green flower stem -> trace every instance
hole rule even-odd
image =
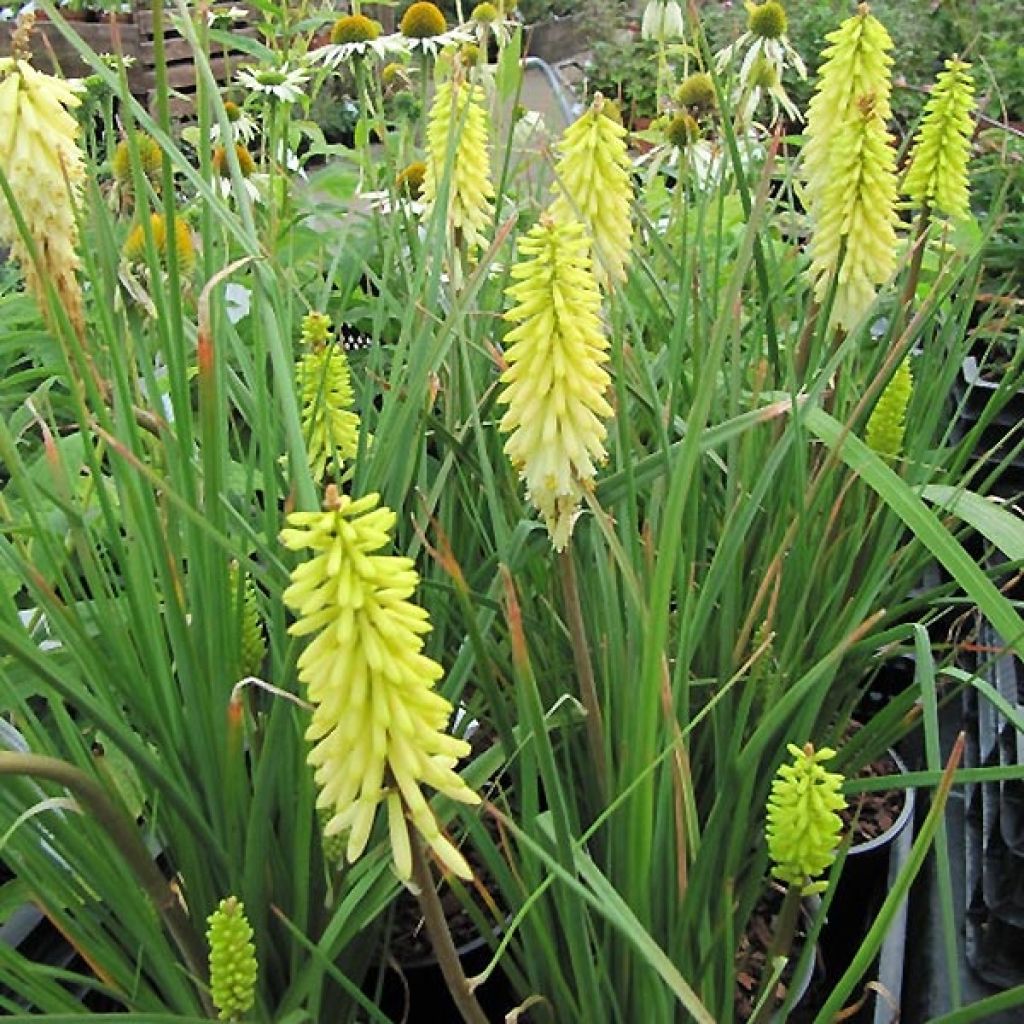
[[[82,806],[106,832],[134,874],[175,941],[191,974],[204,981],[207,975],[205,945],[181,907],[179,896],[157,868],[134,823],[112,801],[103,788],[83,771],[70,763],[51,757],[26,753],[2,752],[0,756],[0,775],[28,776],[53,782],[69,789]],[[206,1010],[212,1015],[214,1011],[204,987],[200,989],[200,997]]]
[[[920,275],[931,219],[931,207],[926,203],[922,208],[917,221],[912,249],[912,254],[905,288],[895,315],[895,321],[892,333],[892,337],[899,337],[908,313],[912,307]]]
[[[607,802],[608,786],[607,760],[605,754],[603,720],[592,666],[588,648],[570,539],[566,547],[559,555],[559,565],[562,589],[581,699],[586,711],[586,728],[588,741],[603,801]]]
[[[773,968],[778,958],[788,958],[794,939],[800,910],[802,894],[800,886],[791,884],[788,888],[777,920],[777,924],[770,947],[766,954],[764,970],[759,983],[758,996],[754,1004],[759,1007],[747,1024],[758,1024],[768,1011],[773,1008],[774,1000],[765,998],[766,988],[773,976]]]
[[[424,853],[423,841],[415,830],[411,829],[411,842],[414,882],[417,888],[417,898],[431,945],[452,998],[463,1020],[468,1024],[488,1024],[488,1020],[470,986],[459,959],[442,905],[435,888],[433,874]]]

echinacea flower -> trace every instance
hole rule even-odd
[[[693,116],[682,111],[673,116],[665,128],[665,139],[678,150],[685,151],[689,146],[700,138],[701,131],[697,122]]]
[[[803,120],[802,116],[789,98],[782,85],[777,66],[762,56],[752,67],[746,81],[739,90],[739,107],[738,116],[741,123],[748,124],[752,121],[763,97],[767,96],[770,100],[772,109],[771,122],[778,120],[781,110],[794,122]]]
[[[149,134],[137,131],[130,142],[127,138],[119,140],[110,163],[115,180],[122,186],[131,187],[133,178],[132,163],[132,143],[138,155],[139,165],[143,175],[159,191],[162,163],[162,151],[156,140]]]
[[[420,161],[416,161],[406,166],[396,177],[395,190],[400,196],[405,196],[414,201],[418,201],[422,198],[424,185],[427,169],[426,164]]]
[[[336,465],[340,470],[345,461],[355,458],[359,444],[359,416],[353,409],[354,398],[348,361],[342,347],[315,340],[310,342],[311,350],[304,354],[297,365],[296,376],[301,402],[301,424],[308,455],[310,472],[315,482],[322,483],[329,466]],[[311,327],[304,322],[304,338],[312,338]]]
[[[382,36],[382,27],[380,23],[361,14],[349,14],[337,20],[331,30],[329,43],[310,52],[309,59],[320,61],[333,68],[371,54],[382,59],[402,49],[401,42],[394,36]]]
[[[516,27],[516,22],[504,16],[498,6],[487,1],[476,5],[470,16],[470,22],[476,29],[479,46],[486,47],[488,36],[493,37],[500,47],[507,45]]]
[[[905,419],[913,387],[913,380],[909,357],[905,357],[900,363],[876,403],[867,423],[865,441],[872,450],[884,458],[891,460],[898,459],[902,452],[906,426]]]
[[[517,325],[505,337],[507,369],[501,375],[502,390],[497,400],[508,407],[500,423],[500,431],[510,434],[503,449],[526,483],[527,497],[541,513],[556,551],[567,545],[584,493],[592,488],[597,465],[606,459],[604,421],[613,414],[605,396],[611,379],[603,366],[608,360],[608,344],[600,318],[601,297],[591,269],[590,242],[583,226],[574,220],[546,215],[518,243],[519,260],[509,272],[514,281],[506,293],[514,304],[504,317]]]
[[[814,881],[827,871],[834,860],[842,829],[842,821],[838,813],[847,804],[840,791],[844,780],[841,774],[828,772],[823,765],[835,756],[835,751],[829,748],[816,749],[808,742],[802,749],[793,743],[786,746],[794,762],[781,765],[773,782],[767,810],[767,840],[770,857],[774,863],[772,874],[789,885],[799,887],[805,895],[823,891],[827,883]]]
[[[738,81],[741,86],[747,83],[755,63],[760,59],[768,61],[777,71],[780,81],[787,66],[792,68],[801,80],[807,77],[806,66],[801,56],[792,46],[787,35],[787,17],[784,7],[776,0],[766,0],[758,5],[747,0],[745,4],[748,14],[747,30],[716,55],[717,70],[723,71],[734,61],[740,52],[745,50],[738,72]]]
[[[435,4],[422,0],[413,4],[404,12],[399,25],[399,32],[397,37],[408,51],[434,56],[450,44],[470,42],[473,38],[472,32],[464,26],[458,26],[448,29],[446,20],[443,14]]]
[[[481,87],[460,80],[439,84],[428,118],[426,167],[422,185],[423,215],[429,219],[439,199],[443,202],[449,227],[460,233],[469,249],[486,244],[485,231],[492,223],[494,190],[490,176],[490,159],[488,149],[488,121]],[[447,197],[439,194],[447,177],[449,186]]]
[[[191,274],[195,260],[195,253],[191,230],[182,218],[175,216],[172,224],[173,248],[179,272],[183,278]],[[130,231],[123,246],[122,254],[128,264],[141,264],[146,262],[147,256],[146,234],[142,224],[137,222]],[[154,248],[159,258],[161,266],[166,268],[168,264],[168,235],[165,214],[153,212],[150,216],[149,223]]]
[[[559,155],[555,166],[557,198],[552,206],[553,216],[581,220],[593,240],[594,248],[594,274],[602,286],[615,285],[625,280],[632,239],[631,211],[633,198],[632,169],[625,140],[627,131],[606,109],[606,99],[598,93],[589,109],[567,128],[555,148]]]
[[[296,103],[305,96],[304,88],[310,77],[309,71],[301,67],[289,67],[287,62],[276,68],[243,68],[236,73],[236,80],[243,86],[256,93],[270,97],[284,103]]]
[[[0,58],[0,164],[32,244],[22,235],[6,197],[0,194],[0,242],[6,243],[24,272],[26,285],[44,312],[48,311],[47,286],[52,285],[74,328],[81,334],[84,329],[82,293],[76,274],[80,264],[77,248],[79,238],[76,208],[85,176],[84,158],[78,143],[79,125],[70,112],[81,102],[72,83],[36,70],[28,61],[9,57]]]
[[[241,105],[227,99],[224,103],[224,109],[229,125],[229,133],[232,141],[241,143],[247,147],[251,144],[257,135],[258,129],[255,121]],[[211,130],[211,140],[215,143],[220,141],[221,132],[219,123],[213,123]]]
[[[295,568],[282,600],[298,617],[288,632],[298,636],[316,635],[298,660],[299,677],[315,710],[305,736],[313,745],[308,758],[320,789],[317,806],[334,812],[324,829],[325,837],[348,832],[347,859],[352,863],[365,851],[379,806],[386,803],[393,863],[399,878],[408,879],[413,871],[408,820],[447,869],[462,878],[473,877],[466,859],[441,831],[420,787],[427,784],[456,802],[475,805],[480,799],[453,770],[457,760],[470,753],[469,743],[445,734],[452,705],[434,690],[443,673],[441,666],[423,653],[424,637],[432,629],[426,612],[410,600],[420,581],[411,559],[378,553],[390,545],[396,515],[374,493],[355,500],[327,487],[324,512],[293,512],[279,538],[290,551],[309,550],[312,556]]]
[[[645,40],[654,40],[662,42],[683,37],[685,33],[685,28],[682,9],[678,0],[649,0],[644,9],[641,24],[641,37]]]
[[[677,104],[695,115],[700,115],[714,110],[717,106],[717,96],[713,80],[707,72],[698,72],[689,75],[680,83],[676,90],[675,97]]]
[[[221,1021],[238,1021],[253,1006],[258,969],[253,942],[253,931],[246,917],[243,902],[232,896],[220,901],[217,909],[207,918],[208,930],[210,997]]]
[[[933,208],[958,221],[970,217],[968,165],[970,154],[970,142],[975,126],[971,115],[975,107],[973,82],[969,65],[957,59],[947,60],[944,71],[940,73],[925,108],[923,121],[914,141],[909,169],[903,184],[903,192],[919,206]]]

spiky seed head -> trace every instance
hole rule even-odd
[[[699,114],[713,111],[718,103],[713,81],[709,73],[699,72],[690,75],[681,82],[676,91],[676,101],[680,106]]]
[[[774,863],[772,874],[789,885],[799,887],[806,894],[823,891],[827,883],[814,881],[827,871],[833,862],[843,826],[838,811],[847,805],[841,792],[844,776],[826,771],[824,764],[836,755],[830,747],[815,751],[813,744],[808,743],[802,748],[790,743],[787,748],[794,761],[781,764],[772,786],[767,809],[767,840],[770,857]]]
[[[488,2],[484,2],[477,5],[472,12],[471,18],[478,23],[483,24],[491,24],[499,20],[500,16],[500,12],[494,4]]]
[[[382,28],[380,23],[362,14],[348,14],[335,21],[332,27],[330,35],[331,42],[336,45],[371,42],[379,38]]]
[[[407,196],[415,202],[422,198],[424,181],[426,174],[426,164],[421,161],[415,161],[404,168],[396,177],[395,185],[397,193]]]
[[[692,143],[698,140],[700,136],[700,128],[694,117],[688,113],[677,113],[670,121],[665,132],[667,140],[679,150],[684,150]]]
[[[404,13],[400,22],[400,33],[409,38],[430,38],[443,34],[447,28],[447,23],[444,15],[434,3],[421,1],[413,3]]]
[[[255,172],[255,162],[253,156],[241,142],[233,144],[242,177],[247,179]],[[225,146],[216,146],[211,160],[214,171],[221,177],[230,179],[231,171],[227,157],[227,152]]]
[[[184,276],[190,275],[194,266],[195,253],[191,230],[181,217],[175,216],[172,224],[173,242],[179,272]],[[146,261],[146,241],[144,227],[137,222],[130,231],[124,244],[122,253],[128,263],[141,263]],[[150,218],[150,227],[154,245],[162,266],[166,267],[168,260],[168,234],[164,213],[151,213]]]
[[[147,133],[139,132],[134,135],[134,141],[138,154],[140,166],[144,176],[155,185],[159,185],[162,166],[162,151],[156,140]],[[112,160],[112,168],[115,179],[122,185],[132,185],[132,169],[131,165],[132,151],[130,141],[126,138],[119,141]]]
[[[760,4],[747,3],[748,17],[748,30],[754,35],[764,39],[776,39],[784,35],[787,29],[787,16],[784,7],[776,0],[768,0]]]

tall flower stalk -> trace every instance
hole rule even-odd
[[[499,402],[509,406],[499,425],[502,432],[511,434],[503,448],[526,482],[528,498],[542,515],[555,550],[562,551],[568,542],[584,493],[592,488],[597,465],[606,459],[604,420],[613,414],[605,396],[611,379],[603,366],[608,360],[608,345],[599,316],[601,299],[591,268],[587,235],[579,222],[560,220],[546,214],[518,243],[519,261],[510,273],[515,281],[506,291],[515,304],[504,316],[517,325],[506,335],[508,368],[502,373]]]
[[[454,771],[455,762],[469,753],[469,744],[444,733],[452,706],[433,689],[444,673],[440,665],[422,653],[425,635],[432,629],[426,611],[409,601],[420,580],[410,559],[376,553],[390,544],[396,515],[373,494],[355,500],[328,486],[324,511],[292,513],[280,541],[291,550],[310,550],[313,555],[294,570],[282,600],[299,616],[289,631],[296,636],[316,635],[299,659],[299,676],[315,709],[306,736],[313,746],[308,758],[321,791],[316,805],[334,810],[323,834],[348,833],[347,858],[352,863],[365,852],[380,804],[386,805],[393,865],[399,877],[408,881],[414,869],[407,818],[444,866],[462,879],[473,874],[464,857],[442,832],[420,788],[426,783],[459,803],[476,804],[480,799]]]

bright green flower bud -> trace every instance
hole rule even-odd
[[[253,1006],[257,971],[255,949],[251,941],[253,932],[246,918],[242,902],[232,896],[221,901],[216,911],[207,919],[208,929],[210,993],[220,1021],[236,1021]]]
[[[872,96],[865,96],[834,137],[830,166],[830,180],[820,194],[812,214],[814,223],[810,248],[816,300],[825,301],[833,275],[839,272],[832,316],[836,323],[848,329],[856,325],[876,297],[876,288],[890,279],[896,267],[897,235],[895,150]]]
[[[326,344],[329,336],[331,323],[330,319],[326,314],[316,311],[312,311],[303,317],[301,325],[301,341],[305,346],[316,347]]]
[[[594,274],[599,284],[606,287],[625,280],[632,238],[631,210],[633,198],[630,161],[625,140],[627,132],[622,125],[602,113],[606,100],[598,93],[591,107],[567,128],[556,148],[560,155],[556,165],[555,201],[550,209],[554,217],[568,221],[581,220],[594,244]]]
[[[872,16],[866,4],[861,4],[857,14],[844,21],[838,29],[826,37],[831,44],[824,50],[816,92],[809,105],[807,123],[807,141],[802,153],[803,171],[806,184],[806,199],[812,218],[816,216],[818,206],[832,179],[832,161],[844,152],[836,143],[837,137],[856,113],[862,97],[873,96],[873,110],[883,124],[891,115],[889,103],[892,41],[882,24]]]
[[[444,82],[438,88],[429,115],[427,130],[427,158],[422,190],[425,220],[431,216],[436,202],[445,202],[449,227],[459,232],[470,249],[487,244],[484,232],[491,226],[494,214],[492,201],[494,196],[488,149],[488,121],[481,87],[464,83]],[[438,195],[447,171],[450,179],[448,197]]]
[[[509,407],[500,423],[500,431],[511,434],[503,449],[526,481],[528,498],[542,514],[556,550],[562,550],[568,541],[580,502],[596,476],[596,464],[604,462],[606,429],[602,420],[613,415],[605,396],[610,380],[603,364],[608,361],[608,345],[599,316],[601,299],[591,269],[587,238],[581,224],[546,217],[518,242],[519,260],[510,273],[515,282],[506,292],[516,305],[504,316],[518,325],[506,335],[508,369],[500,376],[505,387],[497,400]]]
[[[866,444],[878,454],[889,459],[897,459],[902,451],[905,432],[905,417],[912,392],[913,380],[909,358],[905,358],[899,365],[880,396],[868,421],[865,437]]]
[[[954,59],[946,62],[946,70],[940,73],[925,109],[923,121],[915,139],[910,165],[902,191],[918,205],[932,207],[955,219],[966,219],[969,215],[969,182],[967,170],[974,125],[971,115],[975,107],[973,82],[969,64]]]
[[[840,791],[844,780],[842,775],[826,771],[823,764],[835,756],[835,750],[824,748],[818,751],[809,743],[802,749],[790,743],[787,748],[794,759],[793,763],[780,765],[768,802],[767,840],[775,877],[808,893],[823,891],[827,883],[813,881],[827,871],[833,862],[843,826],[838,811],[847,805]]]
[[[301,396],[301,421],[308,454],[310,471],[315,481],[322,482],[330,465],[341,467],[344,461],[354,459],[358,451],[359,437],[359,415],[352,410],[354,398],[347,358],[340,346],[326,345],[305,354],[297,364],[297,380]]]
[[[243,577],[239,592],[239,570],[236,563],[229,570],[229,583],[232,602],[240,601],[238,608],[241,621],[240,664],[239,669],[242,677],[258,675],[266,657],[266,644],[255,587],[248,576]]]
[[[380,803],[387,803],[390,841],[396,873],[405,880],[411,876],[411,847],[406,816],[447,869],[466,879],[473,873],[462,855],[442,833],[420,787],[425,784],[462,803],[478,804],[479,798],[453,770],[457,760],[471,752],[468,743],[445,734],[452,706],[434,690],[444,670],[423,653],[424,637],[432,629],[427,613],[409,600],[420,582],[411,559],[376,553],[390,544],[396,515],[373,494],[354,500],[329,486],[323,512],[293,512],[279,538],[291,550],[309,549],[313,555],[294,570],[282,601],[298,615],[289,633],[316,636],[298,659],[298,675],[315,710],[305,736],[313,745],[308,758],[321,791],[316,806],[333,810],[324,837],[348,832],[347,859],[353,863],[366,849]]]

